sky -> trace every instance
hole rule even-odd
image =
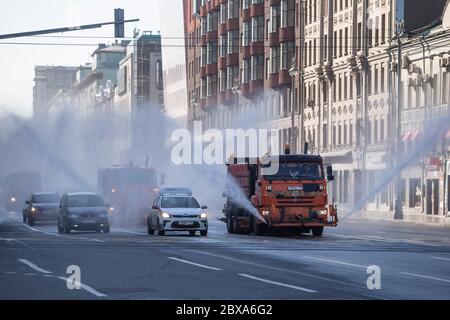
[[[114,26],[106,26],[102,28],[90,30],[48,35],[4,40],[0,40],[0,68],[2,76],[0,80],[0,114],[5,111],[28,117],[32,116],[32,94],[34,71],[34,65],[67,65],[78,66],[90,61],[90,53],[94,50],[98,43],[109,43],[114,42]],[[152,31],[157,32],[160,28],[159,0],[130,0],[126,1],[108,0],[79,0],[75,1],[47,0],[34,1],[28,0],[3,0],[0,6],[0,34],[5,34],[44,29],[113,21],[114,17],[114,8],[125,8],[125,19],[139,18],[140,22],[127,23],[125,37],[131,37],[134,28],[144,31]],[[20,45],[5,44],[5,42],[40,43],[57,43],[61,45]]]

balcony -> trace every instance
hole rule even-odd
[[[279,40],[279,34],[277,30],[276,32],[272,32],[268,33],[268,45],[271,46],[278,46],[280,41]]]
[[[207,76],[206,70],[206,66],[201,66],[200,71],[200,77],[203,78]]]
[[[250,47],[248,46],[243,46],[242,49],[242,59],[249,59],[251,54],[250,53]]]
[[[250,22],[251,20],[250,9],[244,9],[243,8],[242,13],[243,22]]]
[[[205,107],[202,109],[206,110],[209,110],[217,107],[217,95],[211,95],[206,97]]]
[[[276,73],[269,73],[268,83],[268,87],[272,89],[274,89],[278,87],[279,85],[279,74],[278,72]]]
[[[222,35],[222,34],[226,33],[227,29],[227,24],[225,23],[219,23],[218,28],[218,33]]]
[[[250,7],[250,15],[251,17],[260,16],[264,16],[264,3],[259,3],[261,4],[252,4]]]
[[[264,43],[263,41],[259,41],[257,42],[250,42],[250,55],[259,55],[264,54]]]
[[[219,57],[218,62],[218,68],[221,69],[225,69],[226,67],[226,57]]]
[[[199,12],[201,17],[206,17],[207,15],[206,5],[202,5],[201,7],[200,5],[200,9]]]
[[[251,80],[250,83],[250,88],[249,92],[252,93],[257,93],[263,90],[263,81],[262,79],[260,80]]]
[[[217,63],[211,63],[213,64],[208,64],[206,65],[206,69],[205,71],[206,75],[216,75],[218,73],[217,68]]]
[[[200,37],[200,46],[206,46],[206,34],[202,35]]]
[[[206,42],[208,42],[217,41],[218,37],[217,30],[212,30],[214,31],[208,31],[206,34]]]
[[[239,18],[230,18],[232,19],[228,19],[226,23],[226,27],[227,31],[238,30],[239,30]]]
[[[284,69],[279,71],[278,82],[278,83],[280,86],[291,85],[291,77],[289,74],[288,70]]]
[[[283,27],[279,29],[279,42],[294,41],[295,41],[295,30],[293,26],[291,27]]]
[[[227,54],[226,59],[226,64],[227,66],[231,66],[238,65],[239,63],[239,58],[238,53],[234,53],[230,54]]]

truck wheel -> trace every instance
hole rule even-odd
[[[311,230],[314,237],[321,237],[323,232],[323,228],[325,227],[321,226],[323,227],[312,227]]]
[[[195,236],[196,232],[197,231],[189,231],[190,236]]]
[[[200,231],[200,235],[203,236],[207,236],[208,232],[207,228],[206,230],[204,230]]]
[[[105,233],[109,233],[110,231],[110,226],[108,226],[110,225],[106,226],[103,228],[103,232]]]
[[[27,221],[29,226],[34,226],[35,224],[35,220],[30,218],[28,218]]]
[[[59,235],[60,234],[62,234],[64,230],[63,231],[63,227],[60,226],[60,223],[58,218],[57,226]]]
[[[234,222],[232,216],[230,215],[227,219],[227,229],[228,233],[233,234],[235,233]]]
[[[23,223],[27,223],[27,218],[25,214],[23,214]]]
[[[253,217],[252,219],[253,225],[253,232],[256,236],[260,236],[264,235],[265,231],[265,224],[258,224],[257,222],[257,218]]]

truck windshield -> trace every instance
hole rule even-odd
[[[164,208],[198,208],[200,207],[197,201],[192,197],[163,197],[161,201],[161,207]]]
[[[264,177],[269,180],[318,180],[323,178],[322,170],[320,164],[316,163],[279,163],[279,169],[276,175],[265,175]]]
[[[31,201],[33,203],[59,203],[60,199],[59,195],[57,194],[35,194],[37,195],[33,195]]]

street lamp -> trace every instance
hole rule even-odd
[[[396,35],[398,43],[397,62],[397,81],[396,126],[396,148],[395,161],[396,165],[399,169],[398,175],[395,184],[395,191],[394,214],[394,219],[403,219],[403,192],[401,176],[401,171],[399,167],[401,160],[402,145],[401,134],[401,121],[402,103],[403,105],[402,96],[402,79],[401,75],[402,69],[402,38],[405,37],[404,22],[402,19],[398,19],[397,22],[397,35]]]
[[[298,74],[299,73],[296,67],[295,57],[293,57],[290,69],[288,70],[289,74],[291,77],[291,140],[290,142],[292,150],[294,154],[297,152],[296,137],[297,137],[295,129],[295,107],[294,103],[295,95],[294,93],[295,89],[294,90],[295,84],[295,78]]]

